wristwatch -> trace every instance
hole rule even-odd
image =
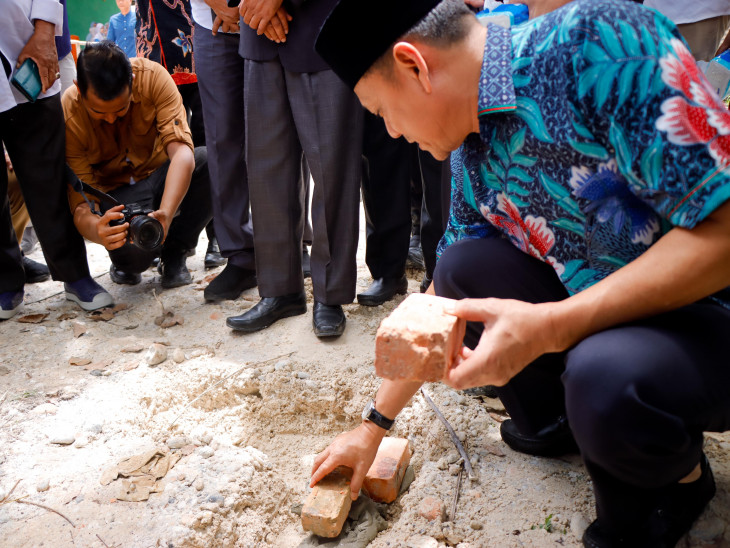
[[[375,400],[371,399],[364,408],[362,415],[362,419],[371,422],[385,430],[390,430],[396,420],[392,419],[389,419],[377,411],[375,407]]]

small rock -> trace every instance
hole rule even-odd
[[[177,477],[178,481],[184,481],[186,477],[186,475],[185,473],[181,471],[180,473],[179,471]]]
[[[176,348],[173,352],[172,358],[174,362],[178,363],[182,363],[185,359],[185,355],[182,349],[178,348]]]
[[[463,443],[466,439],[466,434],[463,432],[457,432],[456,434],[458,439]]]
[[[581,513],[576,513],[571,517],[570,524],[570,530],[575,534],[578,539],[582,538],[583,534],[589,525],[588,519]]]
[[[74,434],[70,433],[63,433],[59,434],[52,438],[50,443],[60,445],[68,445],[73,444],[76,438]]]
[[[310,375],[308,373],[304,372],[296,372],[296,377],[299,379],[309,379],[310,377]]]
[[[102,433],[103,428],[102,424],[97,423],[93,423],[86,426],[86,430],[91,433],[98,434]]]
[[[179,449],[187,445],[188,441],[184,436],[176,436],[168,439],[167,444],[170,449]]]
[[[426,497],[419,503],[418,514],[428,520],[431,521],[442,518],[443,513],[443,505],[442,501],[435,497]]]
[[[438,461],[436,465],[439,470],[447,470],[449,465],[446,459],[442,457]]]
[[[283,360],[278,362],[277,362],[273,368],[277,371],[282,371],[286,370],[290,368],[290,364],[287,360]]]
[[[482,530],[483,526],[480,522],[474,521],[473,520],[470,524],[470,527],[474,530]]]
[[[87,446],[88,445],[90,440],[85,436],[83,436],[75,440],[74,447],[78,448],[82,448]]]
[[[194,487],[197,491],[201,491],[203,490],[205,485],[203,480],[199,478],[197,479],[196,479],[193,485]]]
[[[40,415],[44,414],[48,414],[55,415],[57,411],[57,406],[50,403],[44,403],[33,408],[32,413]]]
[[[103,371],[98,369],[94,369],[90,371],[90,375],[95,376],[101,376],[103,375]]]
[[[50,485],[49,479],[45,478],[41,480],[40,480],[36,486],[37,493],[38,492],[44,492],[48,490]]]
[[[224,502],[224,498],[221,494],[214,493],[209,496],[207,500],[211,503],[218,503],[219,505],[223,503]]]
[[[456,464],[453,464],[448,467],[449,474],[453,476],[457,476],[459,473],[462,467]]]
[[[208,446],[204,446],[206,447],[202,447],[198,450],[198,454],[203,458],[209,458],[213,456],[214,452],[213,448],[212,448]]]
[[[447,463],[450,464],[454,464],[461,458],[458,452],[453,451],[449,453],[448,453],[445,458]]]
[[[149,348],[144,358],[146,362],[149,366],[155,366],[163,362],[167,359],[167,350],[166,346],[158,343],[153,343]]]

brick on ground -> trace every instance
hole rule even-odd
[[[304,529],[322,537],[332,538],[338,536],[341,531],[351,507],[350,486],[350,480],[351,472],[338,468],[317,483],[308,496],[302,508],[301,521]]]
[[[368,472],[363,484],[363,489],[375,502],[391,503],[397,498],[406,469],[410,461],[411,453],[408,439],[387,437],[382,440],[375,459]]]
[[[453,301],[445,298],[423,294],[411,294],[386,318],[382,321],[376,336],[376,347],[375,366],[377,375],[392,380],[412,380],[432,382],[441,380],[456,361],[462,344],[466,325],[464,320],[443,312],[444,305]]]

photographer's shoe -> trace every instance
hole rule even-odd
[[[66,299],[75,302],[85,311],[91,311],[110,306],[114,304],[112,297],[107,291],[90,277],[86,277],[74,282],[64,284]]]
[[[51,276],[49,269],[46,265],[33,260],[24,255],[22,257],[22,265],[25,272],[25,282],[30,284],[42,282],[49,279]]]
[[[209,269],[226,264],[227,260],[221,254],[217,239],[215,237],[209,240],[204,260],[204,268]]]
[[[335,338],[341,336],[345,330],[346,318],[341,305],[328,305],[314,301],[312,320],[315,335],[320,338]]]
[[[701,476],[696,481],[688,483],[677,483],[659,490],[658,502],[651,512],[648,519],[631,531],[616,532],[608,530],[597,520],[593,521],[584,533],[582,540],[586,548],[619,548],[674,547],[685,534],[689,532],[694,522],[701,514],[716,492],[714,477],[707,457],[703,453],[700,460]]]
[[[227,318],[226,322],[227,326],[235,330],[249,333],[258,331],[268,327],[280,319],[292,316],[304,314],[307,310],[305,293],[301,292],[277,297],[269,297],[263,298],[249,310],[241,315]]]
[[[209,301],[234,300],[239,297],[244,290],[252,288],[257,285],[256,271],[251,269],[246,269],[230,263],[226,266],[217,277],[212,280],[204,290],[204,300]]]
[[[359,304],[367,306],[378,306],[391,299],[397,294],[406,294],[408,287],[408,281],[405,274],[399,278],[380,278],[375,280],[364,292],[357,294],[357,300]]]
[[[135,285],[140,283],[142,278],[141,273],[131,273],[120,270],[113,264],[112,264],[109,271],[110,277],[113,282],[118,284],[127,285]]]
[[[527,436],[518,431],[512,419],[508,419],[500,424],[500,433],[503,440],[509,447],[518,452],[539,456],[553,457],[580,452],[565,417],[559,417],[556,422],[544,427],[536,436]]]
[[[158,268],[161,273],[161,284],[163,288],[173,288],[178,287],[192,283],[192,277],[186,265],[186,257],[184,253],[178,255],[161,257],[160,264]]]
[[[0,293],[0,320],[6,320],[12,318],[19,310],[23,302],[24,291],[22,289],[17,291],[4,292]]]

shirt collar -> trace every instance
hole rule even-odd
[[[480,77],[479,88],[478,116],[514,110],[516,109],[516,99],[512,71],[512,46],[510,30],[492,23],[488,23],[483,63]]]

